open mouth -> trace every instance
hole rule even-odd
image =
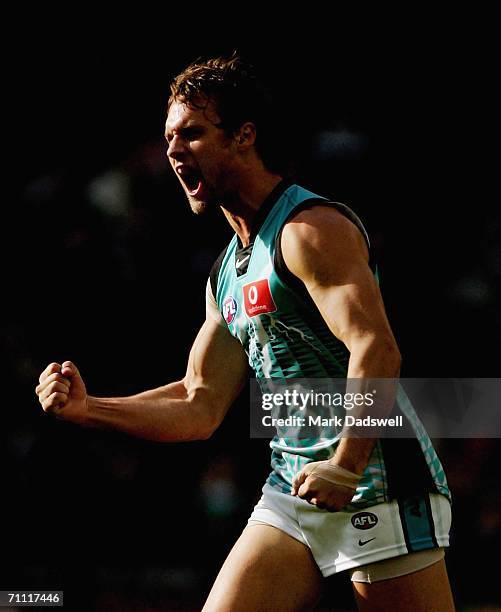
[[[178,173],[186,187],[189,194],[193,196],[196,196],[200,190],[202,185],[202,178],[201,173],[197,170],[192,168],[182,167],[178,169]]]

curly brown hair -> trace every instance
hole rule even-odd
[[[276,120],[276,110],[271,93],[257,77],[252,65],[244,61],[235,51],[230,57],[223,56],[204,60],[198,59],[175,77],[170,86],[171,94],[168,103],[168,109],[174,101],[183,103],[195,109],[205,109],[212,102],[221,121],[218,125],[230,136],[248,120],[256,126],[256,150],[266,167],[271,171],[281,173],[284,169],[284,151],[279,148],[281,144],[273,137]]]

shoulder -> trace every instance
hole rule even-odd
[[[368,249],[365,239],[360,230],[348,217],[337,209],[327,204],[319,204],[300,211],[289,219],[283,228],[281,240],[282,253],[288,265],[299,263],[306,265],[316,264],[323,261],[332,263],[355,257],[368,260]]]

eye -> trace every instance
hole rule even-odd
[[[203,132],[200,128],[196,128],[195,127],[191,128],[186,128],[182,131],[182,135],[186,140],[191,141],[199,139]]]

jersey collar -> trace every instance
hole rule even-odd
[[[257,212],[253,222],[253,228],[250,237],[250,245],[254,243],[255,238],[271,210],[287,188],[294,183],[289,179],[282,179],[274,188],[265,199]],[[239,237],[237,235],[238,249],[242,249],[242,245]]]

